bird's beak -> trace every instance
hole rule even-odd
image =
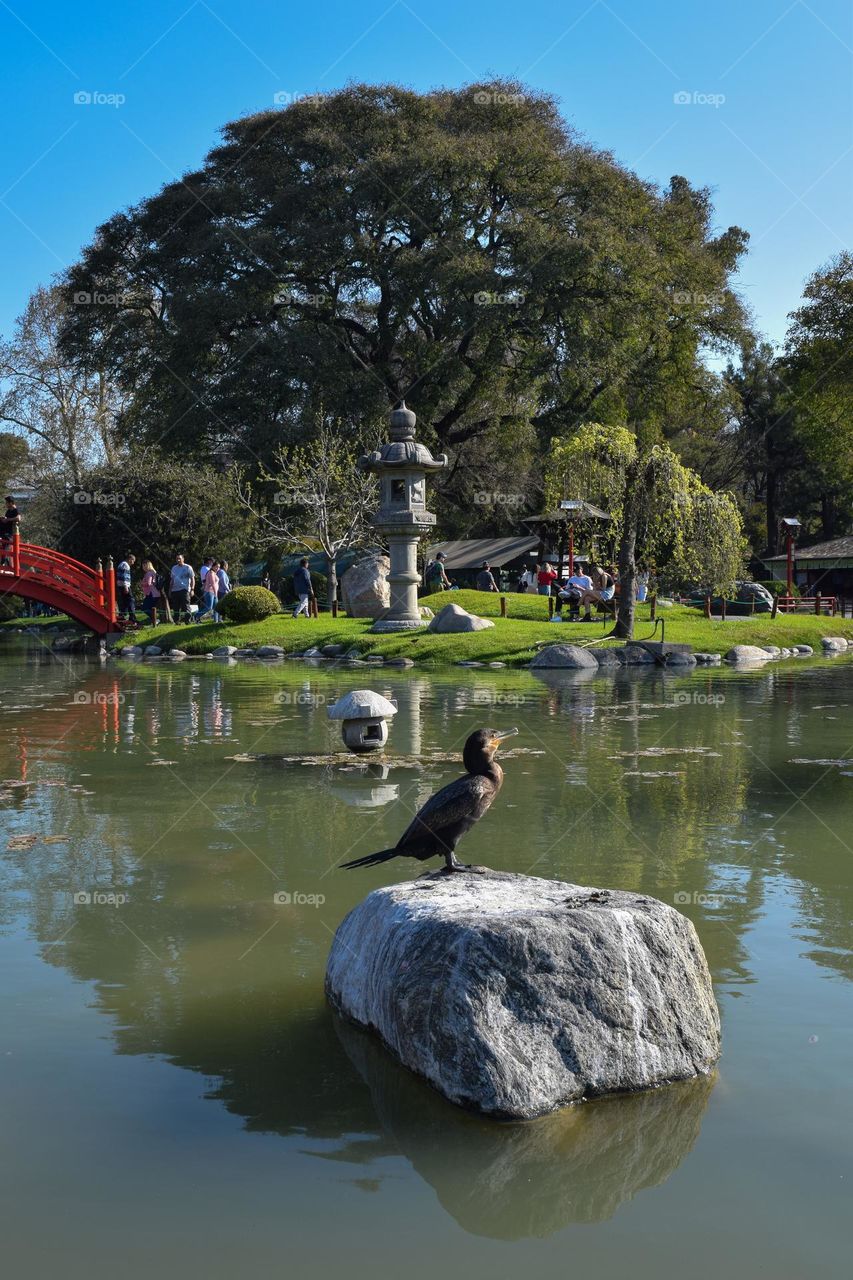
[[[514,727],[504,731],[498,731],[494,733],[492,740],[494,746],[497,747],[501,741],[507,738],[518,734],[519,731],[517,727]]]

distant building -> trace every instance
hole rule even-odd
[[[853,598],[853,534],[803,548],[795,547],[793,556],[794,580],[804,594],[814,595],[818,592],[823,595]],[[773,578],[785,581],[787,573],[787,557],[785,553],[768,558],[764,562]]]

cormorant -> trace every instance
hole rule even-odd
[[[466,866],[456,860],[454,850],[459,840],[489,808],[502,785],[503,771],[495,761],[494,756],[502,740],[518,733],[517,727],[504,731],[480,729],[469,736],[462,751],[466,775],[439,789],[422,807],[394,847],[342,864],[345,869],[378,864],[399,856],[411,857],[422,861],[435,856],[444,856],[448,872],[467,870]]]

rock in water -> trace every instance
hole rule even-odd
[[[327,967],[326,992],[332,1004],[353,1021],[376,1031],[393,1054],[455,1103],[501,1118],[532,1118],[576,1100],[607,1093],[642,1089],[708,1072],[720,1054],[720,1023],[707,965],[692,922],[671,907],[655,899],[624,892],[593,889],[537,878],[483,870],[469,874],[430,874],[415,881],[375,890],[347,916],[337,931]]]
[[[532,669],[565,668],[570,669],[595,668],[599,666],[597,655],[587,649],[577,645],[565,643],[546,644],[533,659],[530,665]]]

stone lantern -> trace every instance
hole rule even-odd
[[[359,459],[359,467],[380,476],[380,507],[372,519],[373,526],[388,544],[390,559],[389,583],[390,589],[390,606],[372,628],[372,632],[392,632],[423,626],[417,602],[417,589],[420,578],[417,566],[417,548],[420,537],[435,526],[436,516],[426,509],[426,474],[444,469],[447,465],[446,454],[434,459],[428,448],[415,440],[416,415],[402,403],[390,413],[390,441],[375,451]]]
[[[328,709],[329,719],[342,720],[342,738],[348,749],[356,753],[365,753],[381,749],[388,740],[388,719],[397,713],[396,703],[371,690],[354,690],[344,695]]]

